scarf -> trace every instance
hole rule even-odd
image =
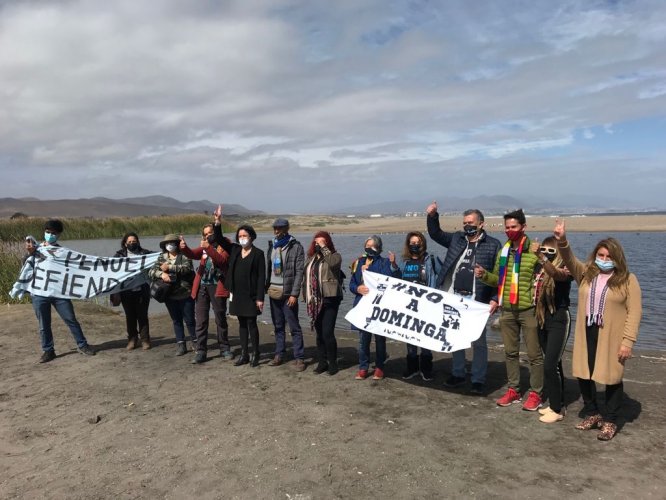
[[[305,293],[305,298],[307,306],[307,313],[310,318],[310,324],[311,330],[314,330],[314,323],[320,312],[323,304],[323,296],[319,285],[320,281],[320,263],[319,259],[313,259],[307,268],[305,275],[306,282]]]
[[[285,234],[285,235],[278,239],[279,238],[274,238],[273,243],[273,247],[276,248],[280,248],[286,246],[292,238],[290,234]]]
[[[523,236],[521,240],[518,248],[515,253],[510,284],[510,304],[514,305],[518,303],[518,292],[520,264],[524,245],[527,236]],[[499,265],[498,298],[499,306],[502,306],[504,289],[506,280],[508,259],[512,243],[511,241],[507,241],[501,251]]]
[[[611,273],[601,278],[602,274],[597,275],[591,282],[590,291],[588,298],[587,319],[587,325],[589,326],[595,324],[602,328],[603,324],[603,315],[605,307],[605,302],[608,289],[608,282],[612,273]],[[600,293],[598,287],[601,283],[603,287]]]

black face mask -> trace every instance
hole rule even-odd
[[[550,254],[546,254],[546,258],[551,262],[553,262],[555,259],[556,258],[556,254],[552,254],[548,253]]]
[[[319,244],[315,243],[314,248],[315,253],[320,253],[322,248]]]
[[[374,249],[370,247],[366,247],[365,250],[366,255],[369,257],[375,257],[379,255],[379,252],[378,252]]]
[[[136,252],[139,248],[139,244],[137,243],[130,243],[126,245],[128,250],[132,252]]]
[[[410,244],[409,246],[409,250],[411,254],[416,255],[420,253],[421,249],[420,245],[417,244],[415,245]]]
[[[207,241],[209,245],[214,245],[216,240],[214,235],[209,235],[206,237],[206,241]]]
[[[463,226],[463,230],[466,236],[473,237],[477,235],[478,233],[478,226],[467,224]]]

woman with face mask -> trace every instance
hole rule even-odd
[[[428,254],[425,236],[421,232],[415,231],[407,234],[404,245],[402,257],[401,274],[403,280],[417,283],[433,288],[437,288],[437,278],[441,265],[440,261],[433,255]],[[422,348],[419,358],[418,347],[411,344],[407,344],[406,370],[403,374],[403,379],[410,379],[420,374],[424,381],[433,380],[432,363],[433,356],[430,350]]]
[[[584,404],[583,411],[585,418],[575,427],[580,430],[600,429],[597,438],[604,441],[612,440],[618,429],[618,416],[623,398],[623,376],[625,363],[631,357],[633,346],[637,338],[642,313],[641,290],[636,276],[628,271],[624,252],[619,242],[613,238],[607,238],[598,242],[585,263],[580,261],[574,256],[567,240],[564,221],[557,221],[554,230],[554,235],[564,262],[578,285],[578,312],[576,320],[572,367],[574,376],[578,378],[580,389]],[[601,414],[597,404],[595,383],[605,384],[605,416]]]
[[[128,338],[127,350],[134,350],[140,337],[141,341],[142,350],[147,350],[151,348],[149,326],[148,312],[150,300],[150,287],[146,282],[144,284],[129,290],[120,291],[120,300],[124,310],[126,318],[126,326]],[[150,251],[142,248],[137,234],[133,232],[128,232],[123,237],[121,241],[121,248],[115,253],[115,257],[129,257],[148,254]]]
[[[265,289],[265,253],[253,244],[257,236],[256,232],[251,225],[242,225],[237,229],[235,237],[236,243],[232,243],[228,238],[223,237],[221,223],[222,207],[218,206],[214,213],[214,233],[216,242],[229,254],[229,266],[224,285],[229,292],[229,313],[238,317],[241,354],[235,361],[234,366],[249,364],[253,367],[259,366],[260,354],[257,318],[263,310]],[[249,339],[252,343],[253,355],[249,356]]]
[[[195,326],[194,301],[191,296],[192,283],[194,278],[193,263],[181,253],[179,248],[180,238],[174,234],[167,234],[159,245],[162,251],[155,265],[149,272],[149,277],[154,280],[160,279],[172,285],[165,301],[165,304],[172,320],[177,345],[176,356],[181,356],[187,353],[187,350],[183,322],[186,324],[193,346],[196,339]]]
[[[363,282],[363,270],[395,277],[400,277],[400,271],[395,261],[395,255],[390,251],[387,258],[381,256],[382,248],[382,241],[379,236],[373,235],[364,242],[364,254],[351,264],[352,277],[350,281],[349,290],[355,294],[354,306],[359,302],[362,296],[369,293],[369,289]],[[368,375],[370,356],[370,345],[373,334],[352,325],[353,329],[359,330],[359,369],[355,378],[361,380],[366,379]],[[375,335],[376,357],[376,367],[373,373],[373,380],[380,380],[384,378],[384,365],[386,358],[386,337],[379,335]]]
[[[561,359],[570,334],[571,318],[569,311],[571,283],[573,279],[565,266],[557,249],[557,240],[553,237],[547,237],[541,244],[533,241],[533,249],[539,260],[539,264],[535,267],[534,284],[534,298],[538,328],[539,341],[544,354],[544,392],[549,401],[549,406],[539,410],[540,416],[539,421],[546,423],[554,423],[562,420],[565,413],[563,402],[564,376]]]

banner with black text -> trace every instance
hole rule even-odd
[[[10,293],[11,298],[22,298],[25,293],[39,296],[72,299],[87,299],[97,295],[120,292],[124,290],[130,290],[147,282],[146,271],[156,263],[160,253],[155,253],[126,257],[100,257],[83,254],[64,247],[54,246],[41,246],[36,249],[34,254],[27,259]]]
[[[451,352],[471,347],[472,342],[480,337],[487,323],[490,309],[488,304],[484,304],[471,299],[388,276],[364,271],[363,276],[364,283],[369,289],[369,293],[363,296],[359,302],[345,317],[351,324],[360,329],[437,352]]]

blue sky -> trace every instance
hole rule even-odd
[[[579,205],[605,203],[611,208],[666,208],[663,193],[666,187],[666,4],[662,1],[569,2],[535,1],[281,1],[257,0],[180,2],[82,1],[0,2],[0,167],[3,177],[1,197],[71,198],[105,196],[114,198],[161,194],[185,200],[205,198],[270,211],[312,212],[398,199],[428,200],[493,194],[543,196],[544,200],[576,200]]]

